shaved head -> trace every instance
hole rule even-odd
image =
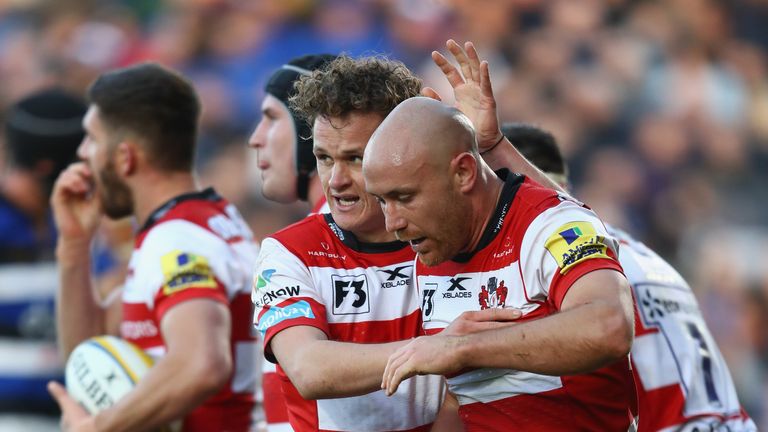
[[[368,142],[363,159],[363,173],[367,191],[377,198],[384,212],[387,231],[395,233],[398,239],[409,242],[421,261],[427,265],[435,265],[471,248],[476,231],[473,227],[484,202],[495,202],[492,196],[495,189],[488,187],[489,181],[496,176],[479,156],[473,127],[468,118],[456,109],[430,98],[416,97],[404,101],[387,116]]]
[[[364,167],[375,164],[390,165],[394,167],[403,167],[407,164],[441,166],[448,163],[456,155],[463,152],[470,152],[477,155],[477,146],[473,128],[468,118],[458,110],[433,99],[425,97],[414,97],[399,104],[385,119],[371,138],[365,152]]]

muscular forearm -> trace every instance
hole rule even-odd
[[[90,337],[105,334],[104,311],[97,300],[92,287],[90,271],[90,242],[60,240],[57,246],[57,259],[59,270],[59,284],[57,292],[56,311],[59,348],[64,358],[68,357],[77,344]]]
[[[510,143],[508,139],[504,138],[499,144],[490,150],[482,154],[484,161],[494,170],[507,168],[514,172],[525,175],[543,186],[566,193],[560,185],[553,181],[546,175],[523,157],[517,149]]]
[[[476,368],[487,367],[520,370],[549,375],[563,375],[585,373],[599,368],[626,355],[630,350],[633,334],[632,321],[628,320],[621,306],[601,301],[584,304],[548,317],[503,328],[460,337],[455,340],[460,363],[465,367]]]
[[[307,399],[314,399],[348,397],[366,394],[381,389],[381,378],[389,356],[398,348],[405,345],[408,340],[383,344],[359,344],[322,340],[314,340],[295,352],[291,357],[281,364],[300,394]]]
[[[167,355],[157,363],[153,367],[141,380],[133,391],[111,408],[97,415],[95,422],[98,431],[136,431],[155,430],[183,417],[219,390],[229,377],[229,370],[226,365],[220,366],[184,356]]]

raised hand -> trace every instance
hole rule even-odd
[[[85,162],[78,162],[71,165],[61,174],[55,183],[51,197],[51,204],[59,238],[63,240],[82,240],[90,242],[98,226],[102,212],[98,194],[93,191],[93,174]]]
[[[503,136],[500,130],[500,124],[498,118],[496,101],[492,89],[487,61],[480,61],[478,54],[472,42],[465,42],[463,49],[455,40],[449,39],[445,44],[457,62],[461,71],[454,66],[447,58],[437,51],[432,51],[432,59],[444,74],[454,91],[455,107],[461,111],[468,117],[475,127],[480,152],[488,150],[494,146]],[[422,91],[422,95],[439,100],[443,100],[433,88],[425,87]]]

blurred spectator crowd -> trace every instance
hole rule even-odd
[[[80,94],[101,71],[150,59],[180,70],[195,83],[204,104],[198,166],[202,184],[211,184],[240,207],[259,238],[306,214],[307,208],[270,205],[261,196],[254,152],[246,147],[247,136],[258,121],[264,81],[274,69],[295,56],[310,53],[384,54],[403,61],[443,95],[450,93],[429,55],[449,38],[474,41],[483,58],[488,59],[502,120],[530,122],[554,132],[570,163],[574,193],[608,221],[631,232],[676,265],[693,286],[712,331],[729,364],[746,409],[762,428],[768,428],[768,264],[768,114],[768,0],[166,0],[0,0],[0,119],[9,105],[32,91],[55,84]],[[105,241],[125,246],[131,224],[109,228]],[[130,242],[117,256],[130,254]]]

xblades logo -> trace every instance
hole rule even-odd
[[[454,277],[456,278],[451,278],[449,281],[451,284],[447,291],[455,291],[453,290],[458,289],[461,291],[466,291],[466,289],[461,283],[472,278],[468,277]]]
[[[442,293],[442,298],[446,299],[459,298],[472,298],[472,293],[468,291],[461,283],[472,278],[468,277],[456,277],[449,279],[450,285],[446,292]]]
[[[388,275],[387,280],[382,283],[381,286],[383,288],[391,288],[393,287],[407,285],[410,279],[410,274],[403,273],[403,270],[408,269],[412,267],[412,265],[403,266],[397,267],[391,270],[385,269],[381,269],[377,271],[384,273]]]
[[[386,281],[392,281],[398,278],[407,278],[410,276],[401,272],[403,270],[412,267],[411,265],[403,266],[397,267],[392,270],[383,269],[377,270],[384,273],[389,275]]]

